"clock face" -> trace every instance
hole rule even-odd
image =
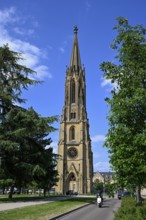
[[[74,147],[70,147],[68,150],[68,156],[71,158],[75,158],[76,157],[78,153],[76,148]]]

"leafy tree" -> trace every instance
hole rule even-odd
[[[117,37],[113,40],[112,49],[117,51],[117,56],[114,58],[117,60],[117,64],[109,62],[103,62],[100,67],[103,72],[104,70],[104,77],[111,80],[111,82],[117,85],[112,89],[110,98],[106,98],[106,101],[110,107],[110,110],[108,116],[109,125],[110,127],[107,134],[106,140],[104,144],[109,150],[110,156],[110,161],[117,175],[118,182],[122,184],[122,187],[126,187],[131,184],[131,187],[137,189],[137,203],[141,202],[140,197],[140,189],[146,182],[146,111],[146,42],[145,36],[146,34],[146,29],[142,25],[132,26],[128,25],[128,20],[122,17],[117,18],[118,24],[113,28],[117,30]]]
[[[52,161],[53,154],[47,154],[48,150],[45,148],[51,144],[51,140],[48,136],[51,132],[56,130],[50,125],[57,120],[57,116],[49,117],[42,117],[38,114],[31,108],[27,110],[16,105],[16,103],[21,103],[26,101],[21,98],[22,90],[27,89],[29,85],[34,85],[40,82],[33,80],[29,78],[29,74],[35,74],[32,70],[19,64],[19,61],[22,59],[20,54],[16,52],[11,51],[7,45],[4,46],[0,48],[0,115],[0,155],[2,159],[1,166],[1,178],[5,179],[9,179],[13,180],[13,184],[11,185],[10,196],[11,198],[15,184],[20,187],[23,186],[23,187],[35,179],[37,179],[40,173],[47,174],[48,170],[48,166],[53,169],[50,164],[50,161]],[[51,176],[52,180],[56,175],[55,171]],[[48,162],[46,159],[46,153],[48,156]],[[46,180],[50,177],[46,175]]]
[[[93,183],[94,190],[95,189],[99,191],[103,191],[103,182],[102,182],[98,179],[96,179]]]
[[[114,193],[116,186],[116,184],[114,183],[110,183],[110,181],[107,181],[105,184],[105,190],[106,194],[110,197],[114,197]]]
[[[13,184],[13,180],[11,179],[2,179],[2,174],[0,177],[0,187],[3,191],[3,195],[5,193],[5,189],[9,187],[9,186]]]

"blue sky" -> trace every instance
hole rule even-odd
[[[126,17],[131,25],[141,24],[146,27],[146,0],[54,0],[0,0],[0,47],[7,42],[11,49],[15,51],[22,52],[25,59],[22,64],[38,72],[34,78],[45,81],[41,85],[29,87],[29,90],[23,93],[23,97],[27,99],[25,106],[27,108],[32,106],[40,115],[44,116],[61,115],[64,102],[64,91],[66,68],[70,62],[71,54],[73,43],[73,31],[74,25],[78,25],[78,38],[82,65],[84,64],[86,72],[86,78],[87,110],[90,126],[90,135],[92,142],[92,146],[94,167],[94,171],[109,171],[110,167],[107,149],[102,147],[108,128],[108,122],[106,118],[108,111],[107,105],[104,101],[105,97],[109,97],[112,86],[109,81],[104,80],[102,77],[103,73],[100,70],[100,64],[104,61],[109,61],[114,62],[115,51],[110,48],[112,41],[116,36],[116,32],[112,29],[116,23],[116,18],[120,16]],[[53,142],[52,145],[57,154],[57,145],[59,138],[59,133],[60,123],[53,124],[58,128],[57,132],[51,134]]]

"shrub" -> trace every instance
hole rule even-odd
[[[118,211],[119,212],[115,213],[115,217],[114,220],[135,220],[133,219],[140,220],[146,220],[146,202],[145,200],[142,204],[142,206],[136,206],[135,198],[133,197],[125,197],[122,199],[122,203],[121,206]]]

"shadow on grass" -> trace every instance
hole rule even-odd
[[[38,196],[30,197],[21,196],[17,197],[14,196],[10,199],[7,197],[0,198],[0,202],[4,202],[2,203],[7,202],[16,202],[23,201],[21,202],[33,201],[42,200],[46,199],[46,197],[42,197]]]
[[[59,202],[69,201],[70,203],[73,202],[77,201],[85,203],[91,203],[95,202],[95,198],[85,198],[87,197],[82,198],[69,196],[45,196],[47,197],[37,195],[35,196],[21,196],[23,195],[16,196],[14,195],[10,200],[8,197],[4,197],[0,198],[0,203],[18,202],[24,202],[35,201],[33,202],[38,201],[61,201]]]

